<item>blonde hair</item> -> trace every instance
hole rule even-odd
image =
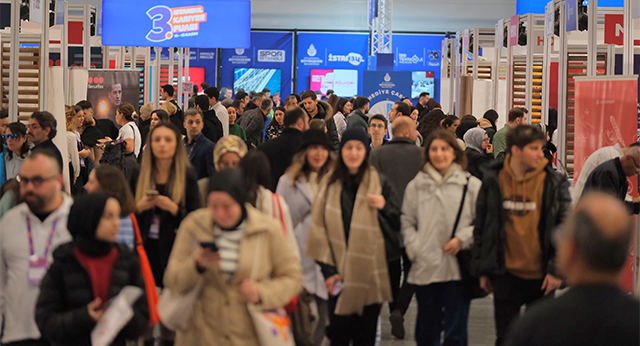
[[[171,102],[166,102],[161,105],[160,109],[165,110],[169,116],[170,116],[177,113],[177,107]]]
[[[291,186],[295,186],[295,184],[299,179],[303,177],[308,180],[312,170],[307,161],[307,149],[299,152],[293,157],[291,164],[284,174],[289,177],[291,181]],[[331,169],[334,160],[331,153],[329,151],[329,155],[325,163],[318,173],[318,181],[320,181]]]
[[[150,102],[140,107],[140,116],[141,120],[145,121],[149,119],[150,119],[151,116],[154,109],[153,103]]]
[[[174,132],[176,143],[176,147],[167,184],[168,195],[175,204],[182,205],[186,194],[186,187],[187,173],[191,166],[189,159],[181,143],[182,136],[177,128],[172,123],[161,123],[151,130],[148,136],[148,147],[143,153],[135,198],[137,202],[144,198],[147,190],[153,189],[152,185],[158,172],[155,162],[155,157],[153,154],[153,136],[156,131],[161,128],[167,128]]]
[[[76,113],[75,109],[71,106],[65,105],[65,114],[66,130],[72,132],[76,130],[73,124],[73,118],[75,117]]]

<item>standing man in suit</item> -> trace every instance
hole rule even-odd
[[[198,180],[211,176],[215,171],[213,159],[213,152],[215,144],[202,134],[202,131],[204,126],[203,115],[198,109],[190,108],[185,113],[185,117],[184,126],[187,133],[187,137],[185,137],[185,146],[191,163],[197,171]]]

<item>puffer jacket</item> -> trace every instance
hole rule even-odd
[[[334,113],[332,106],[328,103],[319,99],[317,104],[318,112],[312,119],[310,115],[310,120],[317,119],[324,120],[327,128],[327,135],[329,139],[332,146],[333,151],[338,151],[340,147],[340,143],[337,129],[336,124],[333,117]],[[302,102],[298,105],[308,114]]]
[[[484,174],[483,184],[478,197],[473,236],[472,259],[471,264],[473,273],[477,276],[486,275],[502,275],[506,273],[504,248],[505,240],[504,212],[502,206],[502,194],[499,182],[499,174],[504,166],[504,160],[500,160],[490,165]],[[545,169],[546,175],[544,184],[543,201],[540,220],[538,225],[539,237],[542,253],[543,267],[548,274],[556,275],[556,269],[555,262],[556,252],[552,242],[552,233],[557,226],[562,223],[571,205],[572,200],[569,191],[569,183],[567,179],[547,165]]]
[[[264,133],[266,119],[263,113],[259,108],[256,108],[252,110],[245,110],[243,115],[238,124],[245,130],[247,141],[247,145],[251,147],[252,146],[257,148],[263,141],[263,131]]]
[[[462,249],[470,249],[473,239],[473,221],[475,217],[475,204],[482,182],[456,164],[442,177],[431,165],[427,164],[408,185],[405,192],[402,210],[402,233],[407,254],[412,263],[407,282],[418,285],[427,285],[433,283],[461,280],[457,258],[443,252],[442,247],[451,240],[454,225],[460,205],[465,184],[467,184],[467,190],[460,220],[455,231],[455,237],[460,240]]]
[[[180,227],[165,275],[165,286],[179,294],[184,294],[195,288],[199,280],[204,280],[204,285],[195,303],[192,318],[186,330],[177,332],[175,346],[189,346],[193,345],[206,346],[222,345],[231,346],[258,346],[259,344],[246,303],[240,293],[239,287],[243,280],[251,277],[258,284],[261,302],[255,305],[259,310],[269,310],[283,307],[297,294],[302,290],[302,276],[300,264],[285,240],[279,222],[246,204],[247,214],[246,229],[240,243],[238,267],[234,276],[228,282],[220,269],[208,270],[202,273],[198,272],[194,255],[198,242],[212,241],[214,221],[210,210],[206,208],[195,211],[185,218]]]
[[[44,339],[56,345],[91,345],[91,333],[96,323],[89,315],[87,305],[95,299],[89,275],[73,252],[74,243],[70,242],[62,245],[55,250],[53,254],[54,261],[41,283],[40,294],[36,307],[36,322]],[[115,263],[110,284],[109,295],[110,299],[116,297],[125,286],[135,286],[145,290],[145,286],[138,259],[125,245],[117,244],[119,252],[119,258]],[[134,315],[121,331],[111,345],[126,345],[126,340],[135,340],[145,332],[149,315],[146,294],[142,294],[133,306]]]

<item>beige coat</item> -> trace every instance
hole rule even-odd
[[[259,286],[261,301],[257,306],[265,310],[283,307],[302,290],[302,276],[300,264],[285,240],[279,223],[247,204],[247,228],[240,245],[240,256],[236,274],[229,283],[225,280],[222,272],[218,269],[199,274],[196,268],[194,252],[200,241],[212,241],[214,220],[209,209],[200,209],[188,215],[180,225],[164,279],[165,286],[177,293],[185,293],[194,288],[200,278],[204,279],[204,288],[195,304],[192,324],[184,331],[177,333],[176,346],[208,345],[259,346],[246,304],[239,291],[239,285],[245,279],[253,275]],[[258,269],[252,272],[254,263],[258,263]],[[254,258],[259,252],[259,259]]]

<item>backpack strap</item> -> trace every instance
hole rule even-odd
[[[460,220],[466,197],[468,186],[469,180],[469,176],[467,176],[467,180],[464,186],[463,187],[463,193],[459,208],[457,214],[454,225],[451,237],[452,240],[455,236],[455,233],[457,229]]]

